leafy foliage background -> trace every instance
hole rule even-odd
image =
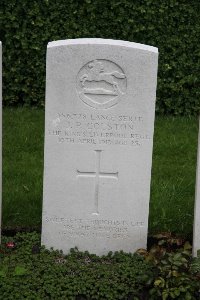
[[[97,299],[102,300],[154,300],[158,299],[167,300],[173,299],[182,300],[195,300],[200,299],[200,257],[192,259],[191,254],[191,247],[190,243],[166,233],[155,236],[157,243],[148,250],[140,249],[134,254],[128,253],[121,251],[108,254],[100,257],[86,252],[80,252],[77,248],[71,249],[69,254],[65,255],[60,250],[47,250],[44,246],[40,246],[41,236],[35,232],[28,233],[18,232],[14,237],[2,236],[2,243],[0,246],[0,299],[13,300],[20,300],[24,299],[33,300],[58,300],[93,300]]]
[[[89,37],[95,37],[128,40],[159,47],[159,65],[157,99],[157,112],[164,114],[182,115],[197,114],[200,110],[200,82],[199,78],[200,64],[200,20],[199,16],[200,8],[200,0],[171,0],[167,1],[159,0],[108,0],[32,0],[0,0],[0,38],[3,44],[3,91],[4,105],[34,105],[43,106],[45,90],[45,56],[47,43],[54,40]]]

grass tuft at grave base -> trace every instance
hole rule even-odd
[[[191,257],[191,247],[188,242],[184,243],[183,247],[172,252],[168,244],[163,246],[164,240],[160,239],[158,243],[148,251],[141,249],[136,253],[132,254],[125,253],[121,251],[114,253],[110,252],[106,255],[101,257],[84,252],[79,252],[77,248],[72,249],[68,255],[63,255],[61,251],[55,250],[47,250],[44,246],[40,247],[40,235],[35,232],[30,233],[19,233],[15,236],[11,238],[4,236],[0,248],[0,299],[12,300],[23,299],[42,300],[46,299],[91,300],[96,299],[107,300],[105,299],[116,300],[120,299],[127,300],[168,299],[191,300],[199,299],[200,295],[200,257],[193,259]]]
[[[161,117],[156,117],[154,143],[151,192],[149,228],[149,234],[165,231],[173,232],[191,238],[192,234],[193,214],[195,187],[196,160],[198,128],[198,120],[194,117]],[[21,229],[28,230],[35,229],[40,231],[41,225],[42,201],[43,159],[44,133],[44,110],[33,108],[5,108],[3,112],[3,222],[2,226],[3,230],[10,229],[16,231]]]

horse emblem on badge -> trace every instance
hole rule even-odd
[[[118,103],[122,98],[126,91],[127,83],[126,76],[121,67],[120,67],[115,63],[111,61],[102,59],[97,59],[89,62],[81,68],[77,76],[77,91],[81,100],[87,105],[96,109],[105,109],[110,108]]]

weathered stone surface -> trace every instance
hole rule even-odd
[[[200,250],[200,117],[199,120],[199,131],[198,146],[197,161],[196,180],[196,189],[195,202],[194,219],[193,238],[193,255],[196,256],[197,256],[197,250]]]
[[[144,45],[122,41],[95,39],[78,39],[52,42],[48,44],[47,55],[45,139],[44,191],[43,206],[42,244],[51,247],[61,249],[66,253],[73,247],[77,246],[80,250],[84,250],[101,255],[111,251],[123,250],[127,252],[134,252],[137,248],[146,247],[148,221],[152,154],[158,54],[156,48]]]

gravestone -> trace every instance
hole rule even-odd
[[[0,41],[0,244],[1,242],[1,228],[2,210],[2,44]]]
[[[197,161],[196,180],[196,191],[195,200],[194,219],[193,238],[193,256],[197,256],[197,250],[200,250],[200,117],[199,119],[199,129],[198,146]]]
[[[44,179],[43,202],[42,243],[48,248],[52,247],[62,249],[65,254],[72,248],[77,246],[79,250],[102,255],[112,251],[123,250],[127,252],[133,252],[137,249],[146,247],[147,237],[149,205],[152,155],[158,55],[157,48],[132,42],[98,39],[78,39],[50,42],[47,48],[46,101],[45,124]]]

